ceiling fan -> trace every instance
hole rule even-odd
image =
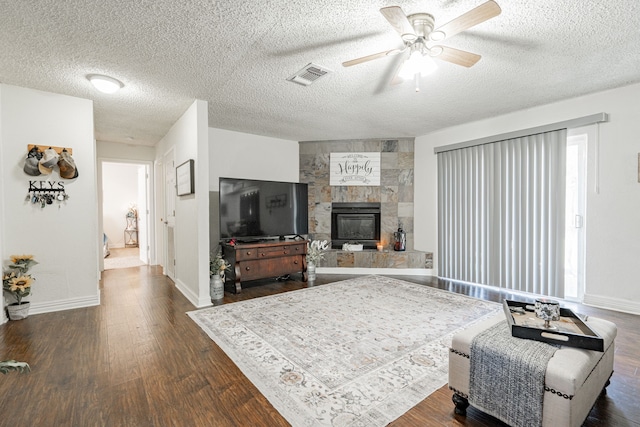
[[[437,66],[432,58],[435,58],[455,64],[471,68],[482,56],[473,53],[435,44],[501,14],[501,9],[495,1],[490,0],[482,4],[434,30],[435,18],[429,13],[418,13],[406,15],[399,6],[381,7],[380,12],[394,28],[403,40],[404,47],[385,51],[343,62],[344,68],[387,56],[395,55],[408,52],[406,60],[402,62],[396,70],[391,83],[394,84],[412,76],[416,85],[416,91],[419,91],[419,80],[420,76],[434,71]]]

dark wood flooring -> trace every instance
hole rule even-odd
[[[11,373],[0,378],[0,426],[285,426],[289,425],[230,360],[185,313],[195,309],[157,267],[142,267],[105,271],[102,283],[102,302],[101,306],[31,316],[24,320],[9,322],[0,326],[0,359],[15,359],[29,362],[33,372],[26,374]],[[620,313],[577,305],[579,311],[614,321],[619,327],[615,364],[615,372],[607,394],[600,397],[586,422],[586,426],[640,426],[640,316]],[[486,426],[501,425],[498,421],[471,408],[466,418],[453,415],[451,392],[444,386],[393,423],[392,426]],[[450,283],[432,278],[397,276],[397,278],[499,302],[508,295],[478,287]],[[308,287],[306,283],[290,280],[245,287],[241,295],[225,294],[225,303]],[[354,276],[320,275],[315,286],[349,278]]]

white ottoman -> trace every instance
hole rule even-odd
[[[605,351],[600,352],[563,346],[555,352],[546,368],[542,420],[543,426],[555,427],[568,426],[580,426],[586,418],[599,395],[609,383],[609,379],[613,371],[614,351],[614,342],[617,331],[616,325],[606,320],[588,317],[586,324],[603,338]],[[473,396],[469,396],[470,350],[472,340],[476,335],[501,321],[505,320],[504,312],[470,327],[453,336],[449,357],[449,388],[454,391],[453,400],[456,414],[466,415],[466,408],[470,404],[482,411],[495,415],[474,404]]]

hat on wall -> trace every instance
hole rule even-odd
[[[57,153],[54,149],[50,147],[44,151],[43,155],[38,164],[39,169],[42,174],[51,174],[53,167],[57,164],[59,157]]]
[[[71,156],[69,152],[65,148],[59,155],[58,165],[59,169],[60,177],[64,179],[72,179],[78,177],[78,171],[74,160]]]
[[[23,170],[27,174],[33,176],[37,176],[41,174],[38,165],[41,158],[43,154],[39,150],[37,146],[34,146],[28,153]]]

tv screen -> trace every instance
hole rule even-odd
[[[298,183],[228,178],[220,177],[219,182],[219,215],[220,235],[221,239],[229,239],[233,238],[249,240],[300,235],[308,233],[308,184]]]

